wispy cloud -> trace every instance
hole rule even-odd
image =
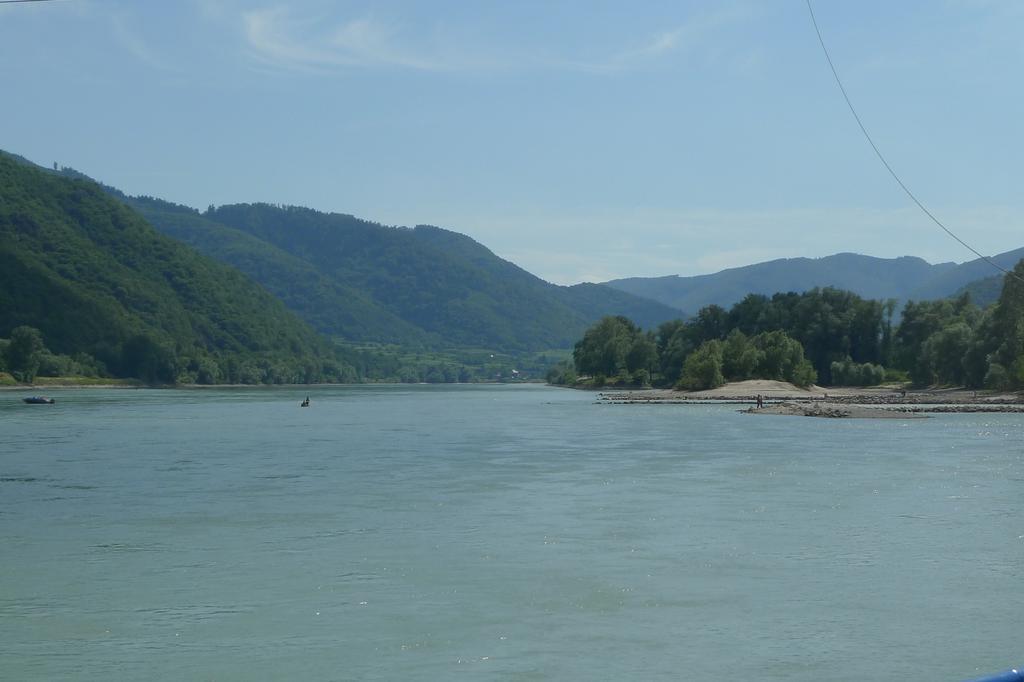
[[[398,32],[392,27],[384,25],[370,18],[358,18],[324,29],[319,28],[323,22],[310,18],[296,18],[287,7],[276,7],[245,12],[242,17],[246,40],[253,56],[264,64],[284,68],[306,70],[320,70],[344,67],[390,66],[424,70],[440,70],[450,67],[438,58],[427,54],[419,54],[398,48]]]
[[[575,61],[567,61],[566,65],[593,72],[618,72],[631,69],[673,53],[696,49],[706,44],[720,31],[726,26],[749,19],[751,15],[744,9],[737,6],[707,14],[694,16],[684,23],[665,31],[658,32],[636,45],[624,48],[593,60]]]
[[[242,12],[241,19],[244,36],[250,55],[264,66],[318,72],[362,68],[386,67],[427,71],[467,71],[525,69],[559,69],[603,73],[621,72],[655,61],[677,51],[694,48],[708,41],[713,33],[746,15],[732,10],[697,17],[667,30],[659,30],[631,45],[626,45],[589,58],[579,58],[565,52],[497,46],[481,51],[448,39],[442,42],[436,32],[410,31],[400,25],[365,16],[332,23],[321,16],[299,15],[288,6],[277,6]]]
[[[113,34],[118,43],[137,59],[151,68],[167,71],[173,71],[177,70],[172,63],[152,49],[148,43],[132,25],[125,14],[116,14],[111,17]]]

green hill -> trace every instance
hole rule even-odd
[[[975,292],[988,296],[988,302],[993,302],[998,298],[1002,275],[993,267],[993,263],[1006,270],[1012,270],[1024,256],[1024,247],[992,256],[989,262],[980,258],[960,264],[949,271],[941,273],[915,288],[908,297],[915,300],[931,300],[949,296],[972,283],[982,279],[998,276],[1000,281],[995,292],[995,296],[991,296],[992,285],[988,286],[989,294],[984,293],[985,286]]]
[[[1004,284],[1004,275],[995,275],[970,282],[959,289],[951,298],[956,298],[965,293],[969,294],[971,301],[981,307],[986,307],[998,301]]]
[[[819,287],[832,287],[853,292],[864,298],[879,299],[895,298],[902,299],[924,282],[956,268],[952,263],[933,265],[917,257],[885,259],[850,253],[843,253],[817,259],[803,258],[780,259],[721,271],[713,274],[688,277],[673,276],[650,278],[630,278],[607,282],[610,286],[687,310],[696,310],[711,304],[729,307],[750,293],[770,295],[776,292],[803,292]]]
[[[354,288],[328,277],[307,261],[247,232],[215,222],[194,209],[148,197],[123,197],[127,202],[163,233],[192,246],[210,257],[233,266],[255,280],[316,329],[329,335],[342,336],[353,342],[400,343],[415,345],[429,345],[439,340],[382,307]]]
[[[103,362],[110,374],[166,383],[181,379],[209,382],[248,382],[311,381],[341,377],[328,344],[277,300],[238,271],[199,254],[179,242],[155,231],[143,218],[91,181],[65,177],[34,167],[18,157],[0,153],[0,338],[22,324],[39,329],[49,350],[66,355],[85,353]]]
[[[607,314],[627,314],[648,328],[681,315],[678,310],[600,285],[557,286],[544,281],[496,255],[467,236],[432,226],[410,228],[388,227],[346,215],[321,212],[306,208],[251,204],[227,205],[204,213],[147,198],[125,198],[159,230],[247,273],[320,331],[354,342],[383,342],[430,347],[492,348],[510,353],[570,347],[587,326]]]

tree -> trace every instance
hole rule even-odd
[[[700,309],[692,325],[693,332],[697,343],[715,339],[723,339],[728,331],[728,313],[720,306],[713,304]]]
[[[792,377],[793,371],[800,362],[804,360],[803,348],[799,343],[781,331],[761,333],[753,338],[752,343],[761,353],[760,362],[756,370],[759,377],[768,379],[783,380],[788,380]]]
[[[752,336],[762,331],[766,331],[770,320],[773,316],[772,305],[766,296],[759,294],[749,294],[740,301],[733,305],[728,314],[728,324],[731,329],[738,329],[748,336]]]
[[[1015,267],[1011,275],[1004,278],[1003,288],[992,317],[992,328],[997,345],[992,355],[993,365],[998,364],[1001,369],[992,376],[992,383],[994,388],[1018,388],[1024,386],[1024,258]]]
[[[635,333],[626,356],[626,370],[632,374],[639,372],[646,372],[648,377],[651,371],[657,363],[657,352],[653,333]]]
[[[763,359],[763,353],[751,344],[746,334],[738,329],[733,329],[728,335],[723,345],[723,365],[722,370],[725,377],[730,381],[742,381],[752,377],[756,369]]]
[[[686,324],[679,320],[663,323],[659,328],[657,336],[656,348],[658,353],[658,364],[663,384],[671,386],[676,384],[680,379],[685,359],[695,348],[690,334]]]
[[[794,368],[792,376],[790,380],[796,386],[805,388],[818,382],[818,374],[809,360],[804,359]]]
[[[656,344],[652,335],[644,334],[641,329],[623,316],[607,316],[586,331],[583,338],[575,345],[573,356],[577,372],[582,375],[616,377],[616,381],[626,382],[631,380],[631,376],[641,370],[648,372],[657,362]]]
[[[804,357],[803,345],[780,330],[757,335],[750,342],[761,353],[760,362],[755,371],[757,377],[788,381],[799,386],[806,386],[816,381],[818,375],[812,363]]]
[[[722,371],[722,342],[716,339],[712,339],[703,343],[697,350],[688,356],[684,364],[679,386],[691,390],[703,390],[716,388],[726,383]]]
[[[892,298],[884,300],[883,307],[885,317],[885,321],[883,327],[881,343],[881,363],[884,365],[891,365],[893,358],[893,319],[898,300]]]
[[[12,331],[6,351],[6,364],[12,374],[20,381],[28,383],[34,379],[38,371],[42,356],[45,350],[42,335],[38,329],[28,326],[19,326]]]
[[[885,371],[882,366],[871,363],[856,363],[847,357],[843,362],[833,362],[831,366],[832,385],[839,386],[870,386],[879,384],[884,380]]]
[[[915,383],[923,385],[939,382],[939,383],[960,385],[965,383],[964,360],[971,346],[972,338],[972,331],[965,322],[957,322],[931,335],[922,346],[918,362],[910,375]]]
[[[158,343],[148,336],[139,334],[131,338],[123,344],[121,356],[121,369],[125,375],[134,377],[150,384],[167,384],[174,383],[177,377],[177,363],[173,351]],[[258,383],[258,381],[249,382],[242,378],[243,383]]]

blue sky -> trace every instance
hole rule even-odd
[[[197,207],[247,201],[298,204],[397,225],[434,224],[470,235],[500,255],[553,282],[601,281],[615,277],[700,274],[774,258],[851,251],[886,257],[915,254],[934,262],[974,258],[914,208],[877,161],[846,108],[820,50],[803,0],[692,2],[305,2],[61,0],[0,6],[0,147],[47,165],[57,161],[134,194],[149,194]],[[815,10],[832,55],[864,122],[905,182],[945,223],[985,254],[1024,247],[1024,172],[1023,3],[979,0],[864,2],[816,1]]]

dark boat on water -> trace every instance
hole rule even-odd
[[[24,397],[23,402],[30,404],[55,404],[55,399],[40,396]]]

